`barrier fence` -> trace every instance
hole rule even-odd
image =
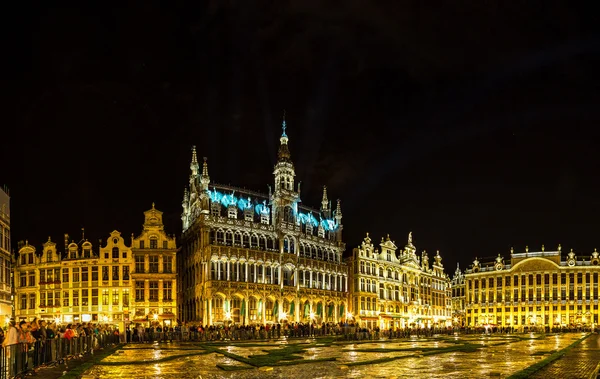
[[[0,348],[0,379],[7,379],[24,376],[26,373],[31,372],[38,367],[61,363],[68,359],[80,357],[88,353],[93,353],[93,350],[114,344],[119,343],[119,336],[111,334],[101,334],[81,337],[73,337],[72,339],[60,338],[48,340],[39,340],[33,343],[19,343]]]

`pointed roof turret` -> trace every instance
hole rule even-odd
[[[208,191],[208,186],[210,183],[210,178],[208,172],[207,157],[203,157],[203,161],[202,174],[200,180],[201,185],[202,183],[202,190],[206,191],[207,189]]]
[[[329,206],[329,202],[327,196],[327,187],[325,186],[323,186],[323,190],[322,205],[322,210],[327,210],[329,209],[328,204]]]
[[[205,177],[209,177],[208,173],[207,158],[208,157],[203,157],[203,165],[202,176]]]
[[[337,199],[337,206],[335,212],[336,223],[341,224],[342,215],[341,206],[341,200],[339,199]]]
[[[192,159],[190,164],[190,168],[192,172],[192,175],[195,176],[198,174],[199,169],[199,165],[197,159],[196,147],[194,144],[192,147]]]

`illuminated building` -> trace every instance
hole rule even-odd
[[[465,277],[463,273],[460,269],[457,263],[457,267],[451,282],[452,313],[453,322],[453,326],[460,327],[465,326],[465,311],[466,307],[465,294]]]
[[[176,313],[175,296],[177,287],[176,282],[176,257],[177,249],[175,237],[165,234],[161,211],[156,210],[153,203],[152,208],[145,212],[145,220],[141,235],[133,240],[132,248],[134,264],[132,272],[132,300],[130,307],[133,317],[132,322],[158,322],[165,325],[171,325],[176,319]]]
[[[174,273],[164,273],[164,268],[172,268],[173,263],[169,265],[166,258],[160,259],[164,265],[155,272],[152,258],[146,261],[146,256],[170,256],[173,260],[176,251],[174,238],[166,236],[162,228],[161,212],[153,208],[145,213],[146,221],[141,235],[137,239],[132,237],[133,249],[126,244],[120,232],[114,230],[103,245],[101,240],[97,249],[83,235],[79,242],[69,241],[69,235],[65,234],[64,252],[58,251],[56,244],[49,238],[39,251],[27,241],[19,247],[19,253],[15,267],[15,313],[17,320],[30,320],[36,317],[65,324],[71,323],[92,322],[106,323],[118,326],[121,331],[131,320],[130,314],[149,309],[158,315],[165,312],[162,301],[164,295],[153,299],[153,282],[159,283],[158,289],[164,292],[166,279],[174,288],[175,284]],[[144,302],[132,302],[137,279],[144,281],[144,290],[148,289],[149,296],[144,295]],[[148,271],[140,272],[134,271],[139,260],[133,256],[141,253]],[[157,241],[148,243],[149,249],[145,250],[143,241]],[[167,245],[157,245],[158,241],[167,241]],[[170,319],[172,315],[168,314],[161,317]]]
[[[520,328],[536,326],[558,327],[563,326],[595,326],[598,321],[598,274],[600,270],[600,256],[596,250],[589,255],[577,257],[572,249],[567,255],[566,259],[562,259],[560,244],[557,251],[545,251],[544,247],[538,252],[530,252],[527,247],[523,253],[517,253],[511,248],[510,263],[506,263],[500,255],[492,262],[482,263],[477,258],[465,273],[466,291],[466,314],[467,326],[473,327],[491,325]]]
[[[416,249],[412,242],[411,232],[404,250],[398,248],[390,238],[382,239],[378,250],[373,244],[368,234],[359,247],[354,249],[352,256],[348,259],[351,285],[350,302],[355,319],[363,326],[370,328],[378,326],[382,329],[441,327],[450,326],[452,322],[451,313],[450,280],[444,272],[441,256],[438,251],[430,268],[427,252],[422,253],[420,259],[416,254]]]
[[[10,199],[8,191],[0,189],[0,323],[4,326],[13,314],[13,308],[11,270],[12,266],[10,236]]]
[[[230,186],[211,184],[206,158],[201,171],[193,148],[189,185],[184,194],[182,220],[183,224],[182,251],[178,261],[181,285],[178,294],[179,316],[184,321],[197,321],[207,325],[231,321],[240,324],[259,324],[282,321],[309,321],[312,317],[318,322],[336,322],[346,316],[347,278],[347,266],[341,261],[345,246],[342,240],[342,216],[339,199],[334,212],[324,187],[321,209],[314,209],[300,204],[300,184],[294,185],[295,170],[291,158],[284,119],[277,161],[274,170],[274,192],[269,185],[269,195]]]

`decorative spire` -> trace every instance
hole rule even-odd
[[[152,202],[152,207],[153,211],[155,208],[155,204],[156,203]]]
[[[284,115],[282,123],[282,134],[280,138],[280,145],[279,149],[278,154],[279,161],[290,161],[291,155],[288,145],[288,137],[285,131],[287,127],[286,125],[285,116],[285,112],[284,110]]]
[[[342,215],[341,206],[341,200],[339,199],[337,199],[337,206],[335,212],[336,223],[341,224]]]
[[[322,205],[322,210],[327,210],[328,208],[328,204],[329,204],[327,196],[327,187],[325,186],[323,186],[323,190]]]
[[[210,183],[210,178],[208,174],[208,172],[207,157],[203,157],[203,163],[202,174],[200,178],[200,181],[202,188],[203,191],[207,191]]]
[[[286,121],[285,119],[286,113],[285,109],[283,112],[282,130],[282,137],[287,137],[285,130],[286,130]]]
[[[411,246],[413,245],[412,232],[413,231],[409,232],[408,237],[408,245]]]
[[[199,165],[197,159],[196,147],[194,144],[192,147],[192,160],[190,164],[190,168],[194,177],[197,176],[199,168]]]
[[[208,173],[207,158],[208,157],[203,157],[203,165],[202,176],[205,177],[209,177]]]

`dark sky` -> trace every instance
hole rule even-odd
[[[448,271],[453,273],[457,260],[464,267],[476,257],[507,255],[511,246],[554,249],[560,243],[584,256],[600,245],[599,147],[600,97],[600,39],[595,12],[566,2],[537,1],[517,2],[484,1],[404,2],[272,0],[266,1],[125,2],[117,9],[103,4],[86,8],[26,7],[12,12],[5,22],[11,32],[4,37],[3,115],[0,181],[11,188],[13,239],[41,244],[49,235],[60,242],[64,232],[79,237],[82,226],[93,243],[116,229],[128,236],[141,230],[143,213],[152,203],[165,212],[167,232],[179,234],[182,193],[188,180],[191,145],[197,145],[199,155],[208,157],[211,180],[266,191],[275,161],[282,113],[286,108],[291,150],[304,203],[317,207],[325,184],[332,199],[341,198],[347,254],[369,233],[377,241],[388,233],[401,247],[412,230],[416,247],[432,254],[439,248]]]

